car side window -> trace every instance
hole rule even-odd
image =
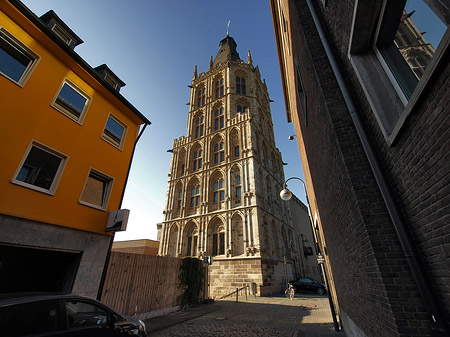
[[[40,334],[45,334],[58,331],[58,303],[55,301],[42,301],[33,303],[16,305],[7,307],[0,309],[0,322],[1,336],[8,337],[22,337]]]
[[[81,301],[73,300],[67,300],[66,303],[66,309],[68,321],[68,325],[69,329],[73,329],[87,327],[102,327],[108,324],[110,317],[109,313],[103,308],[91,303]]]

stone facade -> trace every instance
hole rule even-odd
[[[294,256],[298,251],[291,222],[289,204],[278,198],[284,179],[281,154],[275,144],[267,85],[262,81],[258,67],[253,65],[249,50],[246,63],[239,58],[234,39],[228,36],[220,42],[220,49],[215,59],[211,58],[209,71],[198,74],[196,66],[191,85],[190,106],[188,121],[187,135],[174,140],[164,220],[161,229],[161,240],[159,255],[180,257],[189,256],[205,257],[212,256],[213,263],[210,267],[210,297],[223,296],[250,283],[257,283],[258,295],[279,292],[285,288],[286,279],[294,278]]]

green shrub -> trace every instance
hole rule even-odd
[[[196,258],[187,257],[182,259],[182,263],[180,267],[180,273],[179,275],[180,287],[183,288],[183,292],[178,299],[181,306],[183,308],[187,306],[196,306],[199,302],[200,292],[202,288],[203,278],[203,272],[202,261]]]

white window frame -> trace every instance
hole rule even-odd
[[[450,45],[450,29],[447,29],[431,61],[428,65],[421,79],[418,83],[409,100],[405,96],[385,61],[375,46],[378,38],[378,31],[383,18],[383,10],[388,0],[384,0],[379,9],[377,4],[371,0],[355,0],[355,6],[349,46],[348,57],[371,107],[385,139],[389,146],[393,145],[406,119],[414,108],[420,101],[421,96],[427,87],[435,71],[443,60],[443,56]],[[368,27],[371,22],[376,30],[375,37],[371,36],[371,31],[362,27]],[[372,41],[372,45],[368,45],[367,41]],[[381,15],[375,14],[379,12]]]
[[[11,181],[11,183],[18,185],[40,192],[50,195],[54,195],[58,186],[69,157],[66,155],[33,139],[32,140],[26,150],[24,155],[17,168]],[[60,158],[61,162],[53,178],[53,180],[49,189],[47,189],[31,184],[25,182],[17,179],[17,177],[30,153],[30,152],[33,147],[35,147],[50,154]]]
[[[13,47],[17,49],[20,53],[24,54],[28,58],[30,58],[30,62],[22,74],[18,81],[15,80],[10,77],[2,72],[0,74],[14,83],[20,86],[20,87],[24,87],[26,83],[30,77],[32,73],[37,66],[41,59],[41,57],[32,50],[13,35],[6,29],[0,25],[0,34],[4,36],[7,39],[14,44]]]
[[[103,140],[122,151],[123,149],[127,133],[128,127],[128,126],[113,114],[109,113],[105,123],[101,137]],[[110,118],[123,127],[124,129],[122,137],[120,141],[120,143],[116,143],[114,139],[113,139],[105,133],[106,128],[108,122]]]
[[[91,102],[91,97],[82,90],[70,80],[66,77],[61,84],[51,104],[52,107],[63,114],[79,124],[82,125],[84,119]],[[68,109],[65,108],[56,102],[59,96],[61,91],[65,84],[66,84],[76,92],[87,100],[78,118]]]
[[[92,167],[91,167],[86,177],[86,179],[79,199],[79,203],[86,206],[94,208],[99,210],[106,211],[108,206],[114,183],[114,178]],[[108,180],[108,183],[106,187],[106,192],[103,198],[101,206],[87,202],[82,199],[88,180],[92,173],[106,180]]]

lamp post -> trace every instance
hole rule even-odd
[[[308,212],[310,219],[309,223],[314,234],[314,229],[312,225],[309,200],[305,182],[301,178],[295,177],[291,177],[284,182],[282,191],[280,191],[280,198],[285,201],[289,201],[292,197],[292,193],[287,187],[287,182],[293,179],[301,181],[304,187],[305,195],[307,201],[308,207]],[[333,301],[332,300],[330,292],[330,288],[326,271],[326,267],[325,269],[322,263],[321,265],[322,273],[323,273],[328,291],[327,292],[329,302],[333,320],[334,324],[335,331],[340,331],[339,325],[337,321],[336,314]],[[316,247],[321,247],[317,243],[316,241]],[[302,243],[303,241],[303,234],[299,234],[302,236]]]

